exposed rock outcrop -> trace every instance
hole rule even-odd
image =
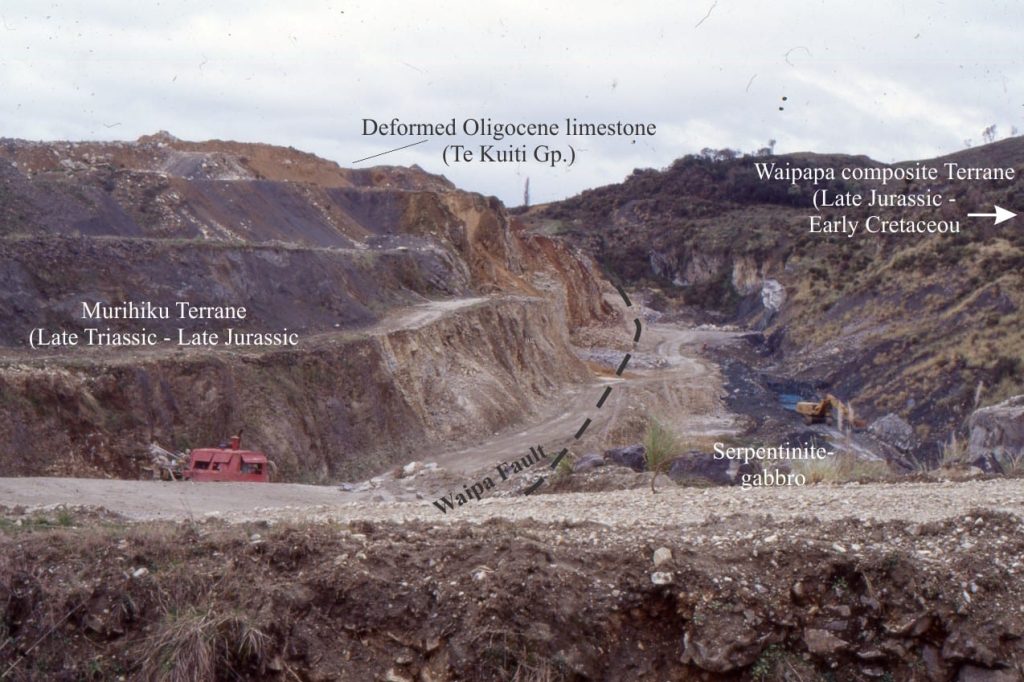
[[[667,473],[670,479],[678,483],[685,483],[704,482],[725,485],[731,485],[734,481],[734,471],[730,471],[730,460],[716,460],[706,452],[691,451],[673,459]]]
[[[631,468],[635,471],[640,472],[646,470],[646,450],[644,446],[639,444],[610,449],[604,453],[604,459],[610,463]]]
[[[1009,399],[999,404],[977,410],[971,415],[968,424],[970,431],[968,450],[971,460],[990,458],[1000,461],[1024,457],[1024,394]]]
[[[726,153],[689,155],[660,170],[638,170],[623,180],[535,209],[536,223],[557,221],[566,236],[589,252],[623,284],[656,284],[664,291],[658,302],[665,312],[698,310],[715,322],[730,321],[764,333],[777,373],[787,374],[855,400],[861,417],[872,419],[895,412],[913,424],[918,441],[910,454],[918,461],[935,461],[950,433],[961,427],[972,412],[979,383],[1008,395],[1024,392],[1024,378],[1019,351],[1024,305],[1024,231],[969,230],[954,243],[937,233],[918,240],[823,239],[807,230],[807,212],[822,184],[764,181],[758,163],[822,169],[889,167],[868,157],[809,153],[770,157]],[[922,163],[991,166],[1016,164],[1024,153],[1024,137],[1015,137]],[[1015,189],[1012,180],[976,182],[939,181],[928,189],[974,205],[1000,204]],[[846,211],[847,218],[863,221],[873,214],[882,219],[930,220],[936,212],[926,207],[861,207]],[[888,191],[881,183],[867,180],[836,182],[829,191],[863,193]],[[942,218],[953,219],[954,202],[943,207]]]
[[[915,434],[912,426],[899,416],[893,413],[889,413],[871,423],[868,429],[870,433],[880,440],[892,446],[905,453],[911,451],[915,446]]]
[[[5,475],[139,475],[134,458],[153,439],[180,449],[217,443],[229,429],[245,428],[247,440],[270,454],[285,480],[359,479],[401,460],[428,459],[430,450],[506,428],[530,416],[565,384],[585,379],[588,370],[573,355],[553,304],[540,298],[484,300],[411,327],[386,328],[351,338],[313,340],[296,350],[265,353],[218,352],[94,357],[87,363],[69,360],[65,366],[30,361],[0,366],[0,402],[6,417],[0,424],[0,457]]]
[[[741,481],[743,475],[754,475],[761,472],[762,468],[759,462],[742,463],[738,460],[715,459],[713,455],[705,451],[691,451],[678,456],[669,464],[668,475],[673,481],[683,484],[699,484],[734,485]]]
[[[765,279],[761,289],[761,294],[762,304],[766,310],[772,313],[778,312],[786,302],[786,291],[782,284],[778,281],[773,279]]]

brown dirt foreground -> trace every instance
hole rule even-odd
[[[1024,523],[1018,514],[978,509],[931,521],[848,519],[821,521],[812,516],[711,515],[691,524],[621,526],[587,522],[488,519],[481,523],[412,521],[402,524],[382,521],[128,522],[110,513],[55,510],[9,513],[0,521],[0,680],[233,680],[792,680],[929,680],[1020,681],[1024,665]]]

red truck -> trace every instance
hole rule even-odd
[[[183,479],[200,482],[211,481],[256,482],[269,482],[270,476],[268,459],[264,453],[240,449],[241,433],[231,437],[229,446],[224,447],[195,449],[191,451],[188,464],[182,473]]]

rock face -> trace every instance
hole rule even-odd
[[[618,465],[628,467],[638,472],[643,472],[646,468],[646,451],[643,445],[637,444],[608,450],[604,454],[604,458],[607,462]]]
[[[984,336],[1005,355],[986,369],[961,361],[923,369],[915,354],[935,355],[949,348],[974,345],[973,336],[999,317],[1024,309],[1024,286],[990,286],[1004,276],[1014,282],[1021,269],[1018,261],[1007,258],[996,264],[987,251],[993,237],[981,231],[963,236],[977,246],[964,250],[964,259],[925,264],[912,241],[889,242],[883,250],[868,242],[856,242],[837,263],[828,245],[803,232],[780,233],[776,226],[802,219],[798,208],[811,202],[807,189],[777,185],[768,191],[759,178],[757,157],[716,157],[713,153],[682,158],[663,170],[637,172],[618,184],[596,188],[544,207],[532,215],[539,227],[548,219],[585,229],[566,230],[566,237],[587,250],[621,281],[639,284],[652,277],[664,281],[669,264],[678,264],[670,274],[679,290],[672,293],[686,304],[723,313],[726,320],[763,332],[771,341],[767,346],[786,374],[812,377],[851,399],[872,418],[896,411],[918,429],[917,455],[932,455],[971,412],[965,401],[950,399],[951,387],[993,386],[1013,367],[1018,325],[994,324]],[[816,155],[812,157],[782,155],[772,161],[830,168],[876,163],[862,156]],[[986,269],[986,277],[964,282],[955,299],[964,303],[952,317],[947,296],[934,296],[931,288],[942,282],[951,287],[968,268]],[[878,266],[880,275],[904,282],[897,292],[878,288],[874,277],[851,281],[850,272]],[[999,142],[990,152],[1008,160],[1024,155],[1024,137]],[[972,201],[988,203],[1003,201],[999,185],[986,185]],[[809,293],[810,289],[844,282],[826,306],[822,293]],[[966,150],[959,162],[968,163],[977,150]],[[885,210],[886,218],[900,218],[900,209]],[[915,353],[894,352],[899,347],[915,348]]]
[[[574,463],[573,468],[573,473],[579,473],[592,470],[599,467],[605,466],[607,463],[602,455],[595,453],[589,453],[582,456],[579,460]]]
[[[782,284],[776,280],[772,279],[766,279],[763,284],[761,291],[762,304],[766,310],[772,313],[778,312],[786,302],[786,291]]]
[[[760,265],[754,258],[748,257],[738,257],[733,261],[731,277],[731,282],[734,289],[741,295],[745,296],[757,292],[762,286],[762,277]]]
[[[968,424],[970,432],[968,451],[971,460],[994,460],[998,462],[1010,458],[1024,457],[1024,394],[1009,399],[1000,404],[980,409],[971,414]]]
[[[725,265],[725,260],[720,254],[697,252],[689,254],[685,261],[681,281],[687,284],[702,283],[711,281]]]
[[[890,413],[873,422],[868,428],[869,432],[879,439],[903,452],[910,452],[915,446],[915,434],[912,426],[896,414]]]
[[[297,350],[250,356],[211,352],[123,360],[114,358],[57,369],[27,363],[16,369],[0,367],[0,395],[4,396],[6,419],[0,422],[0,470],[6,475],[76,475],[138,477],[133,456],[150,437],[174,447],[195,447],[220,441],[227,429],[245,428],[247,441],[266,452],[278,467],[280,480],[351,480],[371,475],[399,461],[425,457],[454,438],[491,433],[526,419],[532,409],[558,386],[586,379],[586,368],[574,360],[566,334],[553,334],[554,307],[540,299],[498,299],[469,305],[414,328],[386,330],[319,343],[311,341]]]

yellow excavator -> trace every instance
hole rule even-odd
[[[797,402],[795,408],[797,412],[803,416],[806,424],[810,424],[826,422],[831,415],[840,429],[845,425],[860,429],[866,427],[866,421],[856,418],[852,406],[843,402],[831,394],[827,394],[820,402],[811,402],[807,401]]]

